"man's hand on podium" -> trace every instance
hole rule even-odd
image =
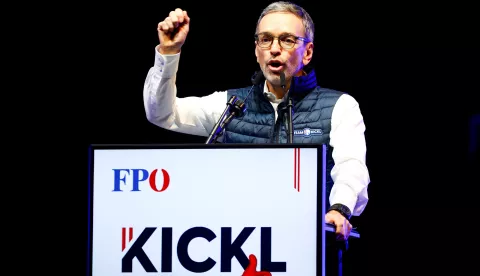
[[[271,274],[270,272],[262,271],[256,271],[257,264],[257,260],[255,255],[251,254],[250,256],[249,254],[249,264],[242,275],[243,276],[271,276]]]
[[[336,226],[336,230],[335,234],[338,241],[344,241],[348,240],[348,238],[352,229],[352,226],[348,220],[339,212],[335,210],[330,210],[325,216],[325,222],[334,224]]]

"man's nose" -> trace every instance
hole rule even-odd
[[[278,38],[274,38],[274,39],[271,46],[270,50],[272,54],[275,53],[279,53],[281,50],[281,48]]]

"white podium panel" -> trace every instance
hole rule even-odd
[[[241,276],[248,263],[248,256],[253,253],[258,259],[257,270],[269,271],[274,275],[297,276],[309,276],[324,275],[324,249],[325,149],[323,145],[253,145],[95,145],[91,147],[90,192],[89,275],[95,276],[142,275],[202,275],[209,276],[230,275]]]

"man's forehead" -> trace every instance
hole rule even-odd
[[[291,13],[283,12],[276,12],[265,15],[258,25],[258,32],[268,32],[277,35],[283,33],[290,33],[298,35],[302,35],[304,32],[304,27],[301,19],[297,16]]]

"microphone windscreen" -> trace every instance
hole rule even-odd
[[[286,82],[285,79],[285,75],[283,71],[281,72],[280,73],[280,83],[282,87],[285,87],[286,83],[285,85]]]

